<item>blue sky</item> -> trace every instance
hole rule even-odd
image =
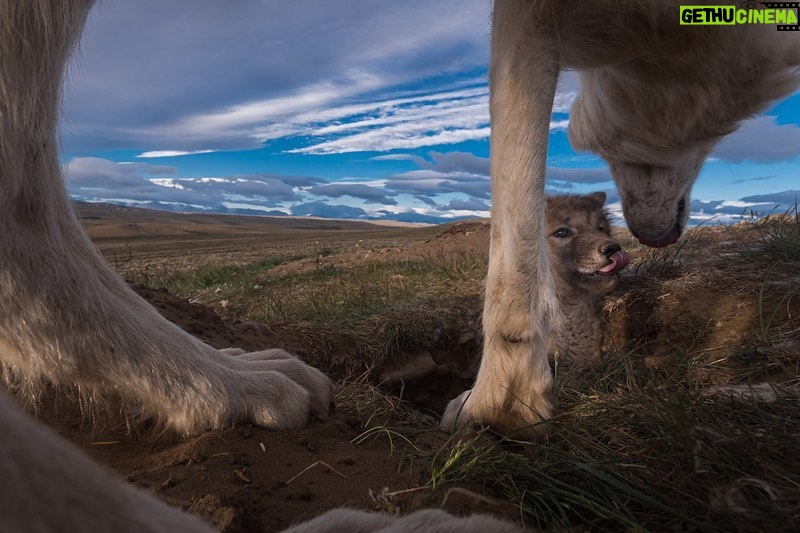
[[[491,203],[488,170],[489,136],[487,74],[490,0],[406,0],[399,2],[372,0],[238,0],[230,3],[217,0],[103,0],[90,16],[79,53],[69,70],[61,129],[64,167],[70,193],[79,200],[114,202],[173,210],[438,222],[459,217],[488,216]],[[786,211],[800,195],[800,92],[753,118],[720,144],[707,163],[693,192],[693,221],[730,222],[748,211]],[[613,214],[621,212],[606,164],[593,155],[573,153],[566,138],[569,108],[579,88],[576,75],[562,75],[551,124],[548,192],[555,193],[606,190]]]

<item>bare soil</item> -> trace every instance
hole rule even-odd
[[[39,416],[96,460],[169,503],[201,516],[223,531],[276,531],[336,507],[408,511],[436,505],[458,512],[484,511],[516,520],[519,512],[512,503],[495,501],[487,488],[463,487],[454,492],[418,490],[427,481],[427,465],[408,442],[424,452],[440,448],[448,437],[434,429],[436,420],[425,408],[436,411],[460,389],[468,386],[481,343],[474,326],[481,296],[476,294],[472,319],[453,325],[455,341],[430,356],[441,366],[460,359],[459,380],[448,374],[439,385],[430,379],[418,390],[416,406],[398,401],[397,423],[410,423],[419,429],[406,441],[382,437],[355,442],[366,429],[387,421],[372,419],[368,411],[340,398],[340,406],[328,421],[298,431],[273,432],[246,425],[187,438],[157,434],[145,425],[128,426],[123,416],[113,416],[110,423],[97,424],[76,402],[62,396],[44,402]],[[710,363],[738,353],[742,359],[764,357],[767,341],[760,334],[765,330],[787,347],[775,361],[771,375],[758,377],[779,382],[796,379],[800,339],[800,277],[781,270],[765,278],[765,272],[729,255],[750,237],[732,239],[728,229],[700,229],[693,248],[684,250],[679,258],[636,256],[606,307],[609,312],[608,351],[637,349],[641,371],[704,372],[702,364],[692,371],[684,364],[687,350]],[[487,252],[489,223],[480,220],[435,227],[387,227],[362,222],[171,214],[103,206],[81,206],[82,221],[101,251],[123,275],[141,269],[183,268],[200,257],[245,263],[271,256],[299,257],[274,268],[275,275],[319,267],[320,263],[342,269],[364,261],[421,260]],[[157,289],[138,285],[135,289],[172,321],[215,347],[235,346],[250,350],[281,346],[309,359],[314,348],[312,331],[298,336],[298,323],[260,324],[222,317],[215,310]],[[334,379],[350,378],[331,364],[327,369]],[[368,378],[375,382],[383,369],[377,369]],[[404,397],[414,399],[413,390]]]

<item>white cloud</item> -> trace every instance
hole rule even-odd
[[[150,151],[144,152],[136,156],[138,158],[160,158],[175,157],[208,153],[212,153],[214,151],[212,150],[180,151],[176,150],[163,150],[159,151]]]
[[[800,156],[800,124],[778,124],[776,117],[767,115],[753,117],[742,123],[739,129],[722,140],[711,155],[735,163],[750,161],[760,163],[789,160]]]
[[[574,184],[578,183],[585,184],[596,184],[614,181],[607,166],[596,168],[568,168],[548,166],[546,170],[547,181],[569,183]]]
[[[730,207],[742,209],[752,206],[752,202],[744,202],[740,200],[725,200],[719,203],[719,207]]]
[[[409,124],[395,127],[369,131],[352,135],[339,139],[323,142],[301,149],[292,150],[293,153],[326,154],[331,154],[364,151],[387,151],[395,149],[411,149],[429,146],[456,144],[464,141],[486,139],[489,135],[489,128],[454,129],[432,133],[423,125],[414,126]]]
[[[491,184],[488,177],[461,172],[443,172],[435,170],[419,170],[389,176],[386,182],[386,188],[394,192],[426,197],[430,198],[451,193],[461,193],[473,198],[486,199],[490,197]]]
[[[488,124],[488,87],[483,86],[476,89],[452,92],[436,93],[419,97],[392,100],[372,103],[361,107],[360,114],[373,114],[377,116],[368,116],[348,122],[342,122],[338,120],[334,123],[315,129],[312,133],[317,136],[321,136],[372,127],[390,125],[417,120],[452,119],[454,113],[471,115],[471,119]],[[357,114],[340,114],[336,119],[343,119]]]
[[[481,86],[454,91],[437,92],[405,98],[394,98],[376,101],[356,106],[351,105],[326,111],[326,118],[336,117],[331,123],[307,123],[297,130],[313,139],[310,145],[294,149],[294,153],[328,154],[361,151],[386,151],[394,149],[406,149],[456,143],[466,140],[481,140],[489,136],[488,87]],[[316,117],[309,113],[300,118],[313,121]]]
[[[456,199],[452,199],[447,205],[446,207],[448,211],[461,212],[458,216],[466,216],[466,213],[473,214],[481,213],[481,216],[486,216],[491,209],[489,205],[483,201],[472,199],[468,200]]]
[[[155,178],[148,180],[154,184],[165,187],[181,189],[184,189],[184,187],[179,180],[171,179]]]
[[[489,176],[490,170],[490,163],[488,158],[479,157],[467,152],[458,152],[457,151],[444,153],[434,152],[429,153],[434,163],[427,165],[419,165],[423,168],[430,168],[442,172],[465,172],[469,174],[481,176]]]
[[[762,194],[748,196],[740,199],[744,202],[781,204],[786,207],[797,206],[798,202],[800,199],[800,190],[784,190],[786,191],[774,192],[769,192]]]
[[[333,198],[338,198],[344,196],[348,196],[353,198],[357,198],[369,203],[387,205],[395,205],[398,203],[392,198],[388,197],[384,189],[375,187],[361,183],[354,183],[338,182],[333,184],[326,184],[316,185],[308,189],[307,192],[316,196],[323,196]]]
[[[96,157],[77,157],[70,160],[65,167],[65,172],[67,180],[70,185],[82,187],[93,187],[97,186],[110,187],[140,186],[149,183],[148,179],[152,177],[160,177],[173,176],[177,175],[177,169],[171,166],[151,165],[143,163],[119,163]]]
[[[327,154],[361,151],[383,151],[458,143],[468,140],[481,140],[489,137],[488,86],[466,87],[448,91],[438,91],[408,96],[378,98],[358,103],[342,103],[378,89],[385,90],[388,82],[376,76],[352,71],[343,81],[322,83],[300,88],[293,94],[241,104],[207,113],[184,117],[176,121],[153,127],[138,133],[156,138],[185,140],[215,139],[219,143],[238,138],[245,138],[256,144],[287,137],[307,137],[309,144],[293,150],[292,153]],[[137,157],[168,157],[208,152],[212,150],[159,150],[144,152]]]
[[[579,77],[576,71],[563,71],[560,76],[553,104],[553,113],[569,113],[574,102],[577,97],[580,88]]]
[[[239,104],[214,112],[191,116],[181,120],[173,126],[177,131],[190,130],[237,130],[264,122],[290,117],[302,113],[307,113],[311,110],[324,108],[342,99],[384,87],[386,82],[375,75],[356,70],[350,73],[340,82],[326,81],[303,87],[290,95]]]

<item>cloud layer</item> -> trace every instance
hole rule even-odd
[[[73,158],[65,167],[68,187],[75,198],[88,201],[108,201],[173,210],[361,219],[438,222],[468,217],[489,217],[491,208],[491,185],[488,173],[488,160],[471,154],[431,152],[428,157],[411,156],[419,169],[364,182],[329,182],[320,178],[271,174],[234,176],[223,178],[180,178],[174,167],[141,163],[117,163],[99,158]],[[691,205],[691,223],[727,223],[747,218],[754,213],[784,212],[796,205],[800,190],[787,190],[774,193],[754,195],[733,200],[693,201]],[[622,223],[619,196],[606,169],[565,169],[550,167],[548,171],[548,194],[582,193],[600,189],[607,193],[609,209],[618,223]]]
[[[63,140],[69,189],[78,198],[182,209],[430,221],[462,216],[488,216],[491,204],[488,152],[489,122],[487,68],[490,0],[411,0],[391,3],[366,0],[298,0],[293,2],[193,0],[103,1],[91,15],[78,57],[71,65],[64,105]],[[776,168],[774,163],[796,164],[800,155],[800,125],[783,111],[746,120],[741,129],[722,141],[713,154],[718,175],[706,178],[718,185],[692,204],[697,222],[707,216],[734,217],[750,208],[760,210],[775,201],[785,206],[795,187],[787,186],[786,167]],[[561,77],[551,120],[551,158],[547,173],[549,193],[607,190],[612,211],[620,212],[608,169],[597,157],[573,154],[566,141],[569,110],[579,90],[578,77],[571,71]],[[757,178],[776,192],[753,195]],[[269,153],[260,166],[248,161]],[[242,152],[238,158],[213,157]]]
[[[417,81],[472,71],[472,85],[482,77],[488,57],[489,1],[442,0],[433,3],[420,0],[401,2],[302,0],[294,2],[240,2],[220,4],[217,0],[140,0],[136,2],[111,2],[99,5],[90,15],[78,58],[72,64],[65,108],[69,121],[64,133],[66,151],[77,153],[92,149],[137,146],[144,152],[210,150],[253,147],[263,140],[300,132],[304,127],[318,127],[344,116],[360,116],[374,120],[373,112],[389,111],[397,122],[413,120],[415,108],[429,106],[446,116],[454,106],[470,108],[482,97],[479,93],[447,96],[434,85],[422,88]],[[475,120],[462,119],[470,128]]]

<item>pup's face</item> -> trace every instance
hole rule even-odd
[[[559,282],[598,294],[604,294],[615,288],[620,280],[618,274],[628,263],[628,257],[618,242],[611,237],[608,216],[604,209],[605,193],[600,192],[582,196],[555,196],[547,198],[546,217],[547,244],[553,271]]]

